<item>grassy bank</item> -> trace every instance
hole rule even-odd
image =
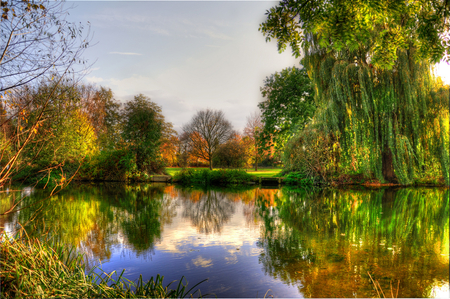
[[[180,184],[184,185],[201,186],[222,186],[237,185],[248,184],[253,182],[257,179],[254,176],[242,170],[229,170],[231,169],[223,170],[225,169],[219,170],[199,169],[195,169],[187,168],[189,169],[184,169],[176,173],[173,177],[173,181]]]
[[[23,235],[12,238],[5,235],[0,235],[1,298],[90,298],[180,298],[197,296],[201,297],[200,291],[195,289],[198,284],[188,290],[188,284],[183,284],[183,277],[175,288],[171,289],[172,283],[164,286],[163,281],[163,276],[152,277],[149,281],[144,282],[141,275],[136,283],[123,277],[124,271],[118,276],[115,272],[107,273],[95,268],[85,275],[85,266],[82,254],[76,253],[74,249],[61,244],[53,244],[35,239],[31,239]]]
[[[244,171],[257,177],[274,177],[279,175],[282,169],[280,168],[259,168],[257,172],[253,169],[250,168],[246,169],[238,169]],[[165,169],[168,175],[174,176],[182,170],[184,168],[176,167],[167,167]],[[186,169],[199,170],[203,170],[208,168],[191,167],[193,168],[188,168]],[[223,170],[225,169],[216,168],[218,169],[213,169],[216,170]]]

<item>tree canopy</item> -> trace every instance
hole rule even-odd
[[[130,147],[136,156],[136,165],[139,171],[147,171],[150,173],[159,172],[162,166],[159,160],[159,148],[161,144],[161,140],[163,129],[164,117],[158,116],[158,111],[155,111],[155,107],[161,108],[151,101],[150,98],[144,96],[142,94],[135,96],[133,101],[125,103],[124,109],[122,114],[124,123],[123,126],[123,139],[130,144]]]
[[[260,90],[265,100],[258,104],[262,115],[262,121],[264,125],[262,133],[262,143],[265,145],[275,144],[276,148],[283,148],[285,143],[297,130],[301,130],[310,120],[314,114],[316,107],[314,101],[312,85],[305,68],[300,69],[293,67],[284,69],[280,73],[276,72],[264,80],[264,85]]]
[[[375,68],[392,69],[400,53],[414,48],[413,56],[414,60],[423,60],[433,63],[439,62],[450,49],[450,44],[443,42],[443,36],[449,31],[450,21],[450,0],[416,0],[412,1],[396,0],[359,0],[355,1],[343,0],[284,0],[266,12],[267,20],[259,26],[268,41],[272,38],[277,39],[278,49],[283,52],[289,44],[295,57],[300,57],[302,50],[307,54],[319,51],[326,52],[347,50],[360,55],[353,55],[358,62],[372,64]]]
[[[441,37],[449,26],[449,1],[412,1],[407,3],[403,1],[291,1],[285,0],[267,12],[267,19],[260,28],[268,39],[277,38],[279,50],[284,50],[289,43],[295,56],[304,53],[303,63],[312,79],[318,110],[315,115],[313,124],[321,126],[320,130],[330,134],[339,142],[343,158],[342,163],[352,165],[353,169],[389,182],[411,183],[417,176],[430,170],[440,172],[448,184],[449,180],[448,129],[448,92],[435,80],[430,72],[431,63],[439,61],[448,49],[448,45],[441,42]]]

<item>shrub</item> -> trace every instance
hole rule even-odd
[[[254,176],[242,170],[215,170],[203,169],[199,170],[189,169],[183,169],[174,176],[174,180],[183,185],[192,185],[201,186],[218,185],[223,186],[227,185],[244,184],[254,180]]]
[[[296,134],[286,145],[283,157],[283,162],[286,172],[298,172],[303,174],[307,177],[312,179],[328,181],[335,171],[339,162],[339,148],[337,144],[331,136],[327,135],[317,128],[308,128]]]
[[[312,177],[305,174],[306,173],[298,172],[290,172],[285,176],[284,180],[285,184],[290,185],[312,186],[320,183],[320,182],[316,177]]]

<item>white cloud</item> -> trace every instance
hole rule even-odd
[[[209,267],[213,265],[212,260],[213,259],[204,259],[203,257],[199,256],[197,258],[192,260],[193,264],[197,267],[202,267],[204,268]]]
[[[98,83],[106,81],[102,78],[93,76],[91,77],[87,77],[86,80],[90,83]]]
[[[125,55],[138,56],[142,55],[143,54],[131,52],[109,52],[109,54]]]

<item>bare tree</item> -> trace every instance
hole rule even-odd
[[[255,171],[259,170],[258,169],[258,160],[260,153],[260,148],[259,143],[260,139],[260,135],[264,127],[264,125],[261,119],[261,114],[257,112],[253,112],[248,118],[247,116],[247,124],[244,130],[244,135],[249,137],[252,141],[254,145],[253,153],[254,155],[255,167]]]
[[[189,123],[183,127],[183,132],[186,133],[189,139],[192,155],[208,161],[210,169],[213,170],[212,159],[219,146],[229,140],[233,132],[232,124],[227,120],[226,120],[223,112],[219,110],[213,110],[207,109],[196,112],[197,113]]]
[[[60,77],[69,70],[73,64],[82,62],[81,55],[89,42],[89,34],[83,35],[83,26],[73,24],[66,20],[68,13],[64,6],[63,1],[35,0],[25,0],[19,1],[13,0],[1,1],[2,15],[0,25],[1,30],[0,59],[0,92],[24,85],[40,77],[46,76],[47,78]]]

